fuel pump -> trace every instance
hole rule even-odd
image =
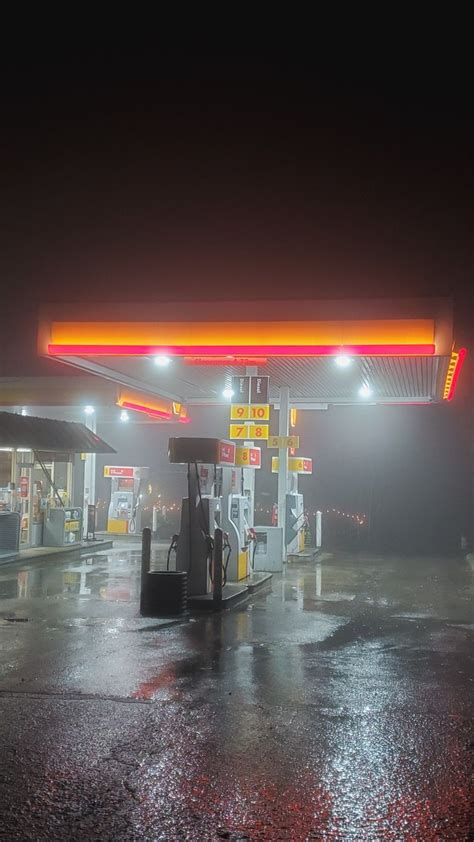
[[[237,467],[231,470],[225,468],[222,473],[222,528],[228,532],[232,552],[230,558],[228,577],[229,581],[239,581],[249,576],[253,557],[253,547],[255,539],[255,533],[253,527],[253,514],[252,495],[248,493],[248,484],[244,479],[244,472],[261,467],[261,449],[250,446],[237,448],[236,455]]]
[[[302,474],[312,475],[312,459],[300,457],[289,457],[288,462],[288,469],[285,515],[285,531],[286,549],[288,554],[296,554],[304,550],[305,542],[305,532],[307,525],[307,518],[304,509],[304,502],[303,495],[298,490],[298,476]],[[272,472],[278,473],[278,459],[272,459]]]
[[[149,467],[115,466],[104,466],[104,477],[111,477],[111,496],[108,513],[107,531],[113,533],[134,534],[141,531],[141,522],[140,495],[144,480],[148,478],[149,472]]]
[[[208,483],[208,477],[214,477],[215,466],[195,463],[188,463],[188,497],[182,500],[180,531],[176,543],[176,571],[188,571],[188,592],[191,596],[210,593],[212,589],[212,556],[214,531],[220,524],[220,499],[213,494],[213,482]]]
[[[287,549],[288,554],[294,554],[300,552],[304,549],[306,520],[303,497],[302,493],[293,492],[287,493],[286,500],[286,521],[285,530]]]
[[[172,463],[187,464],[188,496],[182,500],[180,531],[178,537],[174,536],[176,551],[176,570],[188,572],[188,592],[190,596],[206,595],[212,591],[213,579],[213,539],[215,527],[220,527],[226,532],[222,514],[222,500],[218,492],[222,483],[221,470],[231,470],[235,460],[235,445],[225,440],[192,438],[171,438],[169,442],[169,458]],[[229,578],[228,566],[232,549],[225,535],[224,543],[223,583]]]
[[[176,438],[169,441],[169,457],[171,462],[188,463],[188,496],[182,502],[180,533],[176,543],[176,569],[188,571],[188,592],[192,595],[208,594],[212,589],[213,572],[211,560],[214,529],[219,526],[224,532],[224,559],[223,582],[243,580],[250,572],[251,549],[253,540],[251,502],[243,487],[242,468],[235,465],[236,459],[248,458],[248,454],[238,453],[249,448],[236,448],[235,444],[224,440],[189,438]],[[260,467],[260,450],[252,447],[253,453],[254,467]]]

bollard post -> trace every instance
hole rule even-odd
[[[213,570],[213,606],[214,610],[221,610],[222,606],[222,590],[223,572],[222,568],[223,554],[223,532],[221,528],[216,528],[214,533]]]
[[[142,532],[142,545],[141,568],[140,606],[140,614],[144,614],[146,603],[147,577],[150,570],[151,550],[151,528],[145,527]]]

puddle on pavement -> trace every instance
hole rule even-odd
[[[82,557],[75,562],[67,557],[62,565],[56,562],[35,565],[19,571],[15,568],[2,570],[0,574],[0,600],[17,600],[63,598],[96,598],[107,601],[126,602],[139,600],[139,567],[129,555],[102,554]]]

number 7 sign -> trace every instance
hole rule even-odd
[[[248,439],[249,437],[248,432],[249,424],[231,424],[229,431],[229,438],[234,439]]]

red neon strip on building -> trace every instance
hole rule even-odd
[[[458,356],[452,378],[448,394],[446,400],[451,401],[454,397],[456,387],[462,366],[464,362],[467,352],[467,348],[461,348],[458,353]]]
[[[48,354],[52,356],[147,356],[164,355],[180,357],[251,356],[298,356],[307,357],[347,355],[352,356],[429,356],[435,354],[435,344],[408,344],[346,345],[289,345],[235,346],[162,346],[140,345],[83,345],[48,344]]]
[[[245,357],[230,355],[224,356],[208,356],[204,357],[190,356],[186,356],[182,359],[185,365],[196,366],[223,366],[227,365],[236,366],[247,366],[258,365],[260,366],[267,363],[267,358],[262,356],[254,357]]]
[[[128,401],[124,401],[119,405],[124,408],[144,413],[153,417],[159,418],[163,420],[172,420],[172,413],[156,409],[139,404],[136,404]]]

